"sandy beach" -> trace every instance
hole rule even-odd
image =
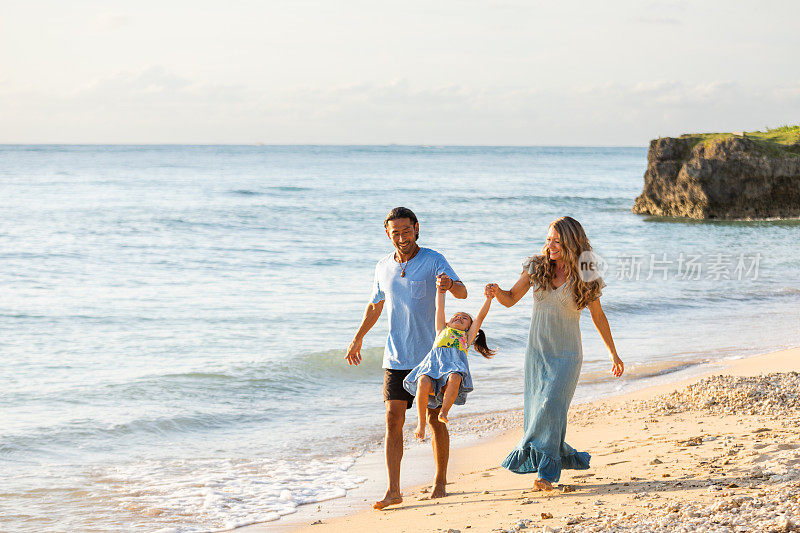
[[[294,521],[250,526],[241,530],[250,533],[281,530],[306,532],[371,531],[398,532],[435,531],[452,532],[478,531],[787,531],[800,530],[800,443],[797,437],[800,421],[800,347],[728,362],[725,367],[714,366],[708,374],[680,382],[661,385],[600,401],[572,406],[567,439],[576,449],[592,453],[592,468],[587,471],[564,470],[561,481],[552,492],[532,492],[533,476],[516,475],[499,467],[499,462],[518,441],[521,429],[515,426],[496,437],[452,451],[447,498],[429,500],[427,485],[404,486],[404,504],[379,512],[366,508],[380,493],[384,479],[372,479],[332,505],[315,505],[300,511]],[[510,419],[520,420],[518,414],[508,413],[484,420],[488,426],[505,424]],[[430,457],[405,456],[404,468],[410,470],[411,461],[430,464]],[[372,472],[380,466],[373,456]]]

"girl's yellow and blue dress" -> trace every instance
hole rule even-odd
[[[428,398],[428,408],[437,408],[442,405],[443,395],[442,389],[453,372],[461,375],[462,379],[457,397],[454,403],[462,406],[466,401],[466,396],[473,388],[467,357],[469,346],[467,342],[467,332],[445,326],[435,339],[432,349],[418,365],[411,370],[404,380],[403,386],[411,394],[416,396],[418,380],[423,375],[429,376],[433,382],[433,395]]]

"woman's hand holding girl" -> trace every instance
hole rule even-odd
[[[490,283],[485,286],[485,290],[484,293],[486,298],[491,299],[495,298],[496,296],[496,291],[498,288],[497,284],[491,283]]]

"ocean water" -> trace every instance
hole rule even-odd
[[[666,220],[631,214],[630,209],[642,186],[646,148],[473,147],[167,146],[0,146],[0,531],[210,531],[281,518],[303,504],[342,496],[361,481],[347,470],[354,460],[382,437],[381,358],[386,331],[385,316],[366,338],[363,364],[349,368],[343,354],[358,325],[369,294],[375,261],[392,250],[381,223],[390,208],[402,204],[415,210],[421,220],[421,244],[442,251],[470,289],[468,301],[448,301],[448,311],[479,309],[483,284],[493,281],[506,288],[518,278],[522,260],[541,248],[550,221],[564,214],[579,219],[608,267],[603,302],[626,373],[622,381],[612,380],[606,350],[584,311],[584,367],[576,401],[607,395],[637,380],[697,364],[800,344],[800,224],[796,221],[732,222]],[[510,310],[495,304],[484,325],[491,346],[499,348],[495,360],[471,357],[476,390],[454,416],[521,407],[523,353],[531,304],[530,296]]]

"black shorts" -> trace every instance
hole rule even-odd
[[[412,369],[385,369],[383,388],[383,397],[384,401],[393,400],[404,400],[408,403],[406,409],[410,409],[412,405],[414,398],[403,386],[403,381]]]

